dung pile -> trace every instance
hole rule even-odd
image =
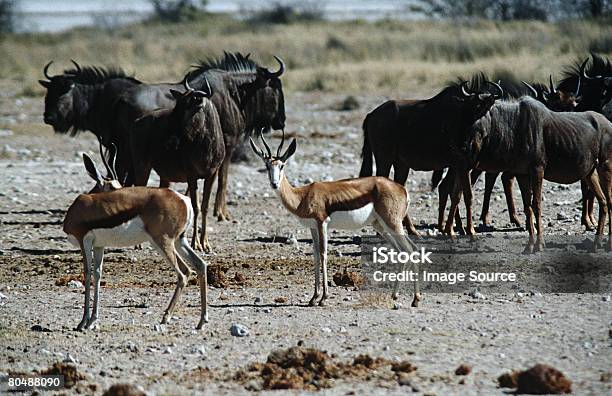
[[[42,375],[64,375],[64,385],[66,388],[70,388],[74,386],[78,381],[86,379],[84,375],[78,372],[76,366],[73,364],[59,362],[55,362],[53,366],[44,370],[39,373]]]
[[[516,388],[516,394],[560,394],[571,393],[572,382],[564,376],[562,372],[550,366],[543,364],[538,364],[527,370],[523,371],[514,371],[504,374],[497,379],[501,387],[510,388]]]
[[[355,272],[349,271],[345,268],[343,272],[338,271],[332,276],[334,283],[338,286],[360,286],[364,284],[364,280],[361,274]]]
[[[234,379],[243,383],[249,383],[251,388],[254,380],[261,381],[261,389],[284,389],[317,390],[332,387],[334,379],[345,378],[368,380],[376,378],[390,380],[414,371],[416,367],[407,362],[392,362],[383,358],[373,358],[366,354],[355,357],[352,362],[338,362],[326,352],[314,348],[298,347],[294,347],[284,350],[276,350],[270,353],[266,363],[254,363],[236,373]]]

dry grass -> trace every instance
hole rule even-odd
[[[418,96],[438,88],[444,81],[479,70],[493,72],[506,69],[514,71],[520,78],[545,80],[550,72],[558,73],[563,65],[586,55],[590,48],[612,51],[608,44],[612,39],[612,25],[605,22],[579,21],[557,23],[523,22],[500,23],[481,21],[468,23],[421,21],[404,22],[382,21],[371,23],[360,21],[299,23],[287,25],[251,25],[216,14],[190,23],[173,25],[142,23],[109,31],[93,28],[81,28],[58,34],[8,35],[0,43],[0,77],[16,79],[23,83],[22,95],[32,96],[43,92],[35,81],[41,77],[43,64],[54,58],[58,64],[53,70],[57,72],[60,66],[68,66],[71,57],[83,64],[120,65],[145,81],[176,81],[199,59],[220,54],[223,49],[251,52],[254,58],[275,67],[271,54],[279,54],[288,64],[288,71],[284,79],[286,90],[316,90],[347,93],[374,92],[386,95]]]

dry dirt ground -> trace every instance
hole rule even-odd
[[[42,98],[18,98],[1,93],[0,102],[0,372],[42,370],[71,356],[84,379],[63,393],[101,393],[114,383],[137,384],[151,394],[242,394],[261,389],[261,381],[236,374],[254,362],[264,363],[272,350],[300,345],[326,351],[338,362],[350,362],[361,353],[396,361],[408,361],[418,368],[400,383],[394,376],[376,372],[360,376],[339,376],[319,391],[325,394],[398,394],[412,391],[424,394],[504,394],[510,391],[498,388],[497,376],[513,369],[525,369],[537,363],[551,364],[572,380],[575,394],[610,394],[612,306],[608,296],[600,294],[489,295],[485,300],[454,294],[427,294],[419,308],[409,308],[411,294],[401,296],[402,309],[395,310],[390,298],[364,293],[351,287],[332,287],[328,307],[305,307],[312,292],[313,273],[310,234],[285,212],[257,161],[235,165],[231,170],[229,200],[233,222],[210,221],[211,244],[216,252],[205,259],[226,269],[227,287],[210,289],[210,323],[200,332],[194,330],[199,315],[198,288],[190,284],[170,324],[157,327],[177,279],[172,270],[148,245],[143,249],[109,249],[105,257],[99,329],[81,333],[72,330],[82,316],[83,291],[59,284],[82,273],[80,253],[67,242],[60,226],[66,209],[77,194],[92,187],[82,165],[80,153],[86,151],[98,158],[95,138],[87,132],[75,138],[53,134],[50,128],[42,124]],[[294,183],[356,176],[360,164],[361,122],[366,112],[386,98],[378,97],[360,98],[361,108],[343,113],[333,109],[343,97],[317,94],[292,94],[287,96],[288,132],[298,136],[298,151],[287,172]],[[583,233],[579,218],[579,185],[562,188],[546,182],[544,216],[547,232]],[[422,232],[434,228],[437,195],[428,191],[429,173],[412,173],[408,187],[412,197],[411,215]],[[330,274],[348,268],[359,272],[359,246],[352,237],[373,233],[369,230],[330,233]],[[525,232],[510,229],[500,184],[491,203],[496,228],[513,233]],[[248,338],[231,337],[230,326],[238,322],[251,330]],[[454,373],[462,362],[473,368],[465,378]],[[480,208],[483,182],[477,183],[476,204]],[[12,92],[14,85],[4,80],[0,92]],[[244,275],[245,283],[233,280],[236,273]],[[298,243],[282,243],[293,234]],[[33,331],[35,324],[50,331]],[[273,391],[279,395],[296,391]]]

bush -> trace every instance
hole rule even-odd
[[[612,36],[608,35],[609,36],[603,36],[593,39],[589,44],[589,51],[597,53],[612,53]]]
[[[268,8],[253,12],[247,20],[252,23],[267,24],[289,24],[299,22],[307,22],[320,21],[324,19],[323,9],[320,2],[312,1],[306,1],[299,5],[291,5],[281,2],[277,2]]]
[[[360,108],[360,104],[358,100],[353,96],[349,94],[343,101],[339,103],[336,109],[339,111],[349,111],[356,110]]]
[[[15,15],[15,10],[16,0],[0,0],[0,33],[6,33],[13,32],[16,26]]]
[[[194,20],[206,6],[209,0],[149,0],[153,7],[154,15],[154,19],[162,22],[177,23]]]

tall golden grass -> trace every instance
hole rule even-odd
[[[524,79],[546,81],[550,72],[557,76],[563,66],[589,54],[589,50],[596,50],[606,55],[612,54],[612,24],[607,21],[571,21],[555,23],[529,22],[514,22],[390,21],[366,22],[362,21],[298,23],[287,25],[252,25],[221,15],[209,15],[192,22],[181,24],[141,23],[110,30],[99,28],[80,28],[58,34],[25,34],[5,36],[0,43],[0,78],[17,79],[22,86],[24,95],[38,95],[44,92],[35,82],[42,77],[42,66],[51,59],[56,61],[52,72],[58,73],[73,58],[82,64],[117,65],[147,82],[178,81],[190,67],[200,59],[220,55],[223,50],[250,52],[253,58],[266,65],[276,66],[271,55],[277,54],[287,62],[288,70],[283,79],[287,91],[323,91],[347,93],[365,93],[413,97],[429,93],[448,80],[480,70],[491,73],[507,70]]]

